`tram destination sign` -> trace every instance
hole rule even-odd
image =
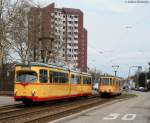
[[[31,67],[29,66],[22,66],[22,68],[21,66],[22,70],[31,70]]]

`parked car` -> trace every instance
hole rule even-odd
[[[139,91],[143,92],[147,92],[147,89],[143,87],[139,87],[138,90]]]

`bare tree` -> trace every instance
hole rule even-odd
[[[93,84],[94,83],[100,82],[99,81],[99,79],[102,74],[102,72],[100,71],[95,70],[97,69],[93,69],[88,72],[92,75]]]
[[[23,0],[25,1],[20,1],[20,3],[16,8],[16,14],[15,21],[13,21],[11,29],[13,29],[12,33],[11,31],[11,35],[12,43],[11,41],[12,46],[12,50],[18,54],[18,55],[22,62],[23,61],[28,60],[28,55],[30,54],[30,50],[31,44],[28,40],[28,13],[30,9],[31,5],[27,1]]]
[[[9,59],[10,60],[14,60],[12,59],[16,58],[16,54],[18,54],[18,58],[19,58],[23,61],[26,59],[28,52],[30,48],[28,47],[30,46],[28,42],[28,34],[27,36],[28,31],[27,18],[27,13],[30,6],[28,3],[29,0],[0,0],[0,86],[3,87],[2,85],[2,81],[4,84],[7,79],[6,73],[11,70],[9,69],[11,68],[5,67]]]
[[[9,28],[10,24],[9,26],[11,20],[12,20],[13,16],[14,15],[10,12],[15,10],[12,10],[8,9],[9,3],[8,5],[8,1],[2,0],[0,0],[0,54],[1,66],[2,66],[5,60],[3,59],[6,58],[6,53],[8,52],[8,48],[10,44],[10,43],[7,37],[9,29]],[[5,16],[7,15],[11,15],[9,18]]]
[[[7,54],[9,57],[12,53],[12,50],[9,49],[12,49],[17,53],[22,60],[24,60],[26,56],[28,49],[29,44],[27,43],[28,39],[27,32],[28,34],[27,16],[27,12],[29,8],[29,4],[28,4],[27,0],[0,0],[0,49],[1,63],[7,60],[3,58],[7,58]]]

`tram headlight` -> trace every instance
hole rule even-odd
[[[18,95],[17,94],[17,90],[14,91],[14,96]]]
[[[36,91],[34,89],[32,92],[32,96],[35,96],[36,95]]]

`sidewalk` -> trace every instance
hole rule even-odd
[[[0,106],[4,106],[9,105],[18,104],[18,102],[15,102],[13,96],[0,96]]]

